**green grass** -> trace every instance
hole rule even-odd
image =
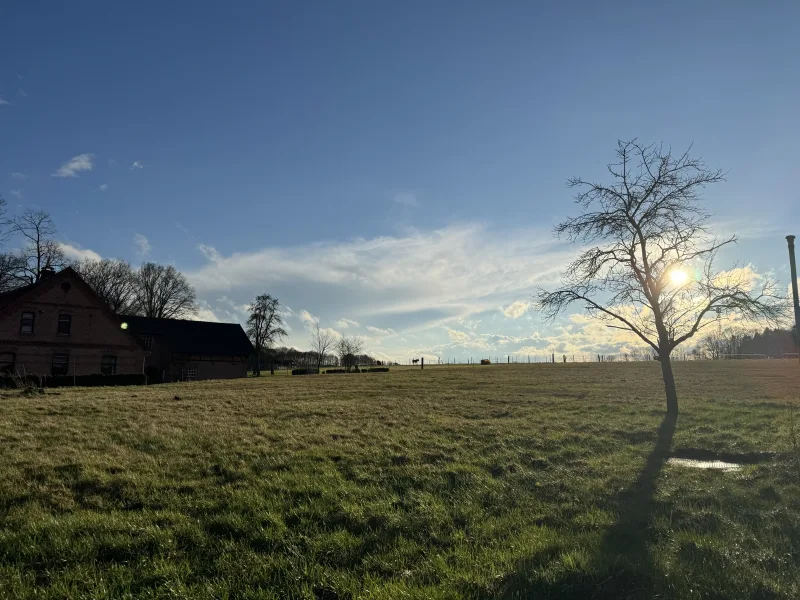
[[[0,598],[532,598],[537,597],[800,598],[800,469],[793,458],[791,426],[800,378],[797,363],[785,361],[675,364],[682,411],[675,429],[663,421],[664,400],[658,364],[636,363],[400,368],[386,374],[277,377],[132,388],[63,389],[30,399],[6,391],[0,400]],[[737,454],[766,451],[782,453],[780,458],[731,472],[702,471],[663,464],[669,448]]]

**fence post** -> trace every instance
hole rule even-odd
[[[422,357],[421,360],[421,370],[424,369],[424,357]]]

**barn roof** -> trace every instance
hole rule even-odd
[[[246,356],[253,353],[252,344],[242,328],[239,324],[173,319],[165,319],[124,315],[119,318],[128,324],[127,331],[137,336],[152,335],[160,342],[165,342],[173,353],[184,354],[220,355]]]

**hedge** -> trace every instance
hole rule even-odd
[[[46,376],[28,375],[24,377],[13,377],[6,375],[0,376],[0,387],[11,388],[17,388],[17,381],[25,381],[32,386],[45,388],[54,387],[69,387],[73,386],[88,387],[145,385],[147,381],[147,376],[143,374],[121,374],[113,375],[91,374],[93,375],[69,376]]]
[[[373,367],[369,368],[363,368],[359,370],[350,371],[354,373],[362,372],[366,373],[375,372],[389,372],[389,367]],[[334,374],[347,373],[346,369],[328,369],[322,373]]]
[[[318,374],[318,371],[315,369],[303,368],[299,368],[301,369],[293,369],[291,372],[292,375],[301,375]]]

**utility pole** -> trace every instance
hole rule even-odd
[[[796,267],[794,242],[795,236],[789,234],[786,238],[788,245],[790,264],[791,279],[793,295],[793,305],[795,321],[795,332],[798,344],[798,357],[800,360],[800,301],[798,297],[797,268]]]

